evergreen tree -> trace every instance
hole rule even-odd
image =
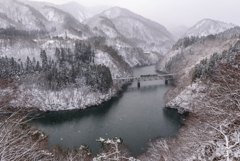
[[[33,72],[34,70],[33,64],[32,63],[29,57],[27,57],[26,64],[26,73],[28,74]]]
[[[41,67],[39,61],[36,62],[35,71],[40,72],[41,71]]]
[[[47,71],[48,67],[48,60],[47,55],[45,51],[46,50],[42,50],[40,54],[40,56],[42,63],[42,67],[43,71]]]

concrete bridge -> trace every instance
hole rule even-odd
[[[175,74],[150,74],[148,75],[141,75],[137,77],[133,77],[117,78],[113,78],[113,81],[121,83],[128,82],[138,82],[138,88],[142,87],[140,82],[149,81],[164,80],[166,85],[170,84],[169,83],[169,82],[173,82],[174,80],[174,78]]]

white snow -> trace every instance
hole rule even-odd
[[[15,27],[22,28],[29,30],[40,30],[44,29],[45,26],[42,24],[46,22],[45,21],[42,17],[36,17],[37,15],[37,13],[29,8],[31,7],[25,5],[20,2],[13,0],[10,0],[6,1],[0,1],[0,12],[4,14],[8,18],[4,19],[9,22],[8,23],[14,24]],[[2,24],[2,21],[1,22]]]
[[[192,84],[188,86],[175,98],[169,102],[168,102],[166,106],[169,107],[178,109],[179,113],[189,112],[193,112],[194,111],[193,106],[194,108],[194,104],[196,101],[196,99],[199,99],[204,97],[205,95],[206,88],[202,83],[198,81],[198,82]]]
[[[188,30],[184,36],[184,37],[189,36],[187,37],[196,36],[201,37],[203,36],[214,35],[225,31],[236,26],[237,25],[232,24],[228,24],[224,22],[208,19],[204,19],[198,22],[198,23]]]
[[[94,16],[95,15],[96,15],[105,10],[109,7],[107,6],[93,6],[91,7],[83,6],[76,2],[71,2],[64,4],[63,4],[55,7],[62,9],[64,11],[69,13],[74,17],[80,22],[82,22],[89,18]]]
[[[84,109],[90,106],[101,104],[103,102],[108,100],[113,96],[116,94],[116,90],[110,89],[108,93],[105,94],[98,92],[93,91],[88,87],[86,85],[81,88],[71,88],[71,87],[63,89],[59,91],[55,91],[44,89],[40,89],[35,85],[21,85],[17,93],[17,97],[13,100],[11,101],[10,105],[13,107],[23,107],[30,108],[32,107],[37,108],[43,111],[56,111],[63,110],[80,109]]]
[[[120,73],[123,71],[119,71],[122,69],[118,68],[118,67],[113,61],[113,60],[109,54],[105,52],[98,50],[96,52],[95,59],[95,63],[97,64],[101,64],[106,66],[109,67],[110,71],[111,70],[112,77],[119,77],[124,76]]]
[[[119,51],[119,53],[130,66],[144,65],[156,63],[159,55],[163,55],[170,49],[173,42],[173,39],[170,33],[161,25],[144,18],[125,9],[117,7],[113,7],[85,21],[85,23],[89,25],[96,34],[102,36],[106,36],[107,38],[108,45],[112,46]],[[136,48],[140,48],[144,51],[141,52],[137,51]],[[148,55],[145,53],[151,53]]]

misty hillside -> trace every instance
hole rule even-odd
[[[89,24],[92,28],[97,27],[102,24],[97,24],[98,20],[104,17],[110,20],[115,26],[118,31],[125,37],[136,44],[137,46],[142,48],[145,52],[156,52],[160,54],[165,54],[166,52],[171,46],[174,41],[172,35],[168,32],[166,28],[159,24],[136,14],[126,9],[121,8],[117,7],[113,7],[99,14],[88,20],[87,19],[87,24]]]
[[[56,6],[64,11],[69,13],[73,16],[80,22],[82,22],[94,16],[107,9],[109,7],[105,6],[99,6],[89,7],[83,6],[76,2],[68,2],[70,3],[66,3],[61,5],[58,5]]]
[[[13,27],[17,29],[26,30],[47,30],[48,26],[48,22],[46,18],[38,11],[32,7],[23,3],[19,1],[14,0],[4,1],[1,0],[0,3],[0,8],[1,28],[6,28]]]
[[[94,34],[106,38],[106,40],[105,40],[108,45],[113,46],[124,59],[130,66],[137,66],[151,64],[155,63],[159,60],[159,56],[155,53],[144,53],[143,49],[139,47],[135,44],[135,42],[130,40],[120,33],[116,27],[111,20],[105,17],[99,17],[99,18],[94,20],[94,21],[88,23],[89,27],[90,25]]]
[[[169,27],[169,31],[171,32],[174,37],[174,38],[176,41],[181,38],[182,38],[189,28],[189,27],[181,25],[182,26],[175,26]]]
[[[122,77],[131,76],[131,69],[117,51],[103,41],[101,41],[101,45],[98,44],[98,37],[94,35],[88,26],[80,22],[69,13],[62,10],[56,6],[50,3],[34,2],[27,2],[25,3],[15,0],[4,2],[1,1],[1,18],[2,20],[0,32],[0,57],[3,70],[1,73],[1,79],[6,79],[13,80],[14,84],[18,84],[15,89],[7,83],[8,89],[2,92],[1,99],[14,95],[15,100],[9,100],[8,105],[15,107],[33,107],[43,110],[60,110],[67,109],[86,108],[86,106],[98,104],[109,99],[116,94],[118,88],[121,88],[121,84],[113,85],[111,80],[115,77]],[[100,89],[100,78],[106,78],[105,82],[110,82],[108,87],[104,90]],[[63,100],[70,95],[75,95],[70,105]],[[23,100],[31,97],[31,101],[25,102]]]
[[[229,51],[239,40],[240,30],[239,26],[234,28],[230,29],[216,35],[211,35],[204,37],[198,38],[200,37],[188,37],[181,39],[174,45],[172,49],[164,58],[158,65],[158,69],[161,70],[173,73],[177,73],[179,79],[178,86],[179,87],[174,95],[178,94],[185,86],[190,84],[192,80],[192,76],[195,66],[205,59],[209,59],[212,55],[216,54],[220,54],[225,51]]]
[[[227,30],[236,26],[237,25],[231,24],[230,24],[223,22],[215,20],[209,19],[204,19],[198,22],[185,33],[184,37],[188,36],[189,37],[193,36],[197,37],[212,35],[219,34],[217,33],[223,32]]]
[[[73,16],[69,13],[62,10],[58,5],[50,4],[52,3],[39,2],[35,2],[27,1],[23,3],[27,3],[34,8],[40,12],[48,21],[48,31],[51,36],[56,36],[65,37],[67,33],[69,37],[80,39],[87,39],[85,38],[91,36],[91,32],[87,26],[81,23]]]
[[[228,22],[232,21],[239,25],[238,16],[240,2],[210,3],[206,0],[186,1],[173,0],[164,2],[143,0],[139,1],[134,0],[122,1],[111,0],[103,1],[80,1],[84,3],[79,5],[80,0],[71,1],[55,0],[0,0],[0,161],[30,161],[34,160],[49,161],[183,161],[240,161],[240,26],[235,25]],[[184,26],[195,19],[196,17],[221,17],[226,22],[210,19],[202,19],[190,28]],[[87,7],[92,4],[117,4],[126,8],[99,5]],[[148,19],[127,9],[132,9],[144,15],[149,15]],[[161,24],[169,24],[168,28]],[[155,23],[152,19],[160,21]]]

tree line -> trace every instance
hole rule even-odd
[[[54,90],[60,90],[69,86],[73,86],[78,87],[85,85],[90,86],[92,89],[101,91],[102,92],[107,92],[112,85],[112,79],[110,69],[103,65],[96,65],[94,62],[94,58],[95,54],[90,45],[85,43],[81,41],[75,43],[74,52],[66,48],[56,48],[54,58],[48,56],[45,50],[40,51],[40,60],[36,60],[35,58],[30,59],[28,56],[25,61],[19,60],[15,60],[14,58],[2,57],[0,59],[0,79],[12,79],[16,80],[17,77],[23,77],[27,75],[38,75],[42,78],[39,83],[40,84],[45,87]]]

